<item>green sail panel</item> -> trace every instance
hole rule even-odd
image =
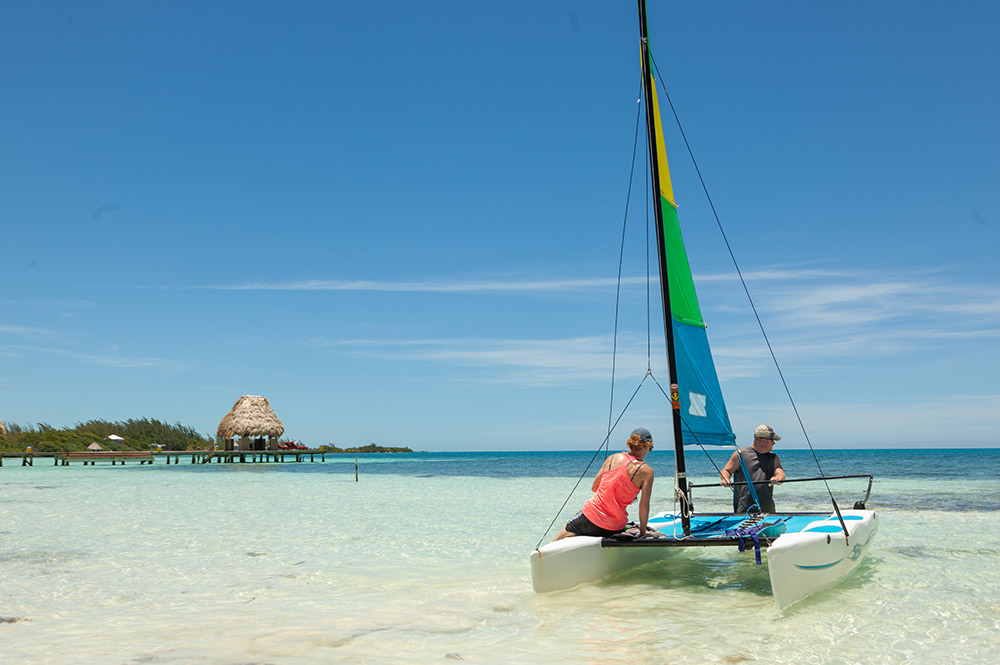
[[[685,324],[704,328],[705,326],[698,301],[677,215],[676,209],[671,202],[661,195],[661,201],[666,249],[668,282],[672,315],[674,319]]]

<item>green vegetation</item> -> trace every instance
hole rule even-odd
[[[101,420],[92,420],[85,423],[78,423],[74,428],[58,429],[44,423],[22,427],[14,423],[7,423],[8,432],[5,438],[0,438],[0,452],[24,452],[29,445],[36,452],[85,451],[91,442],[98,442],[105,450],[147,450],[158,445],[167,450],[205,449],[214,443],[214,439],[198,434],[193,428],[177,423],[172,425],[153,419],[132,419],[122,422],[112,422]],[[122,437],[123,441],[113,441],[106,438],[112,434]]]
[[[412,453],[412,449],[405,447],[385,447],[372,443],[364,446],[348,448],[343,449],[331,444],[321,447],[328,452],[337,453]]]

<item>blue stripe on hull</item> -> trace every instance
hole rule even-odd
[[[817,570],[829,568],[836,565],[845,559],[843,557],[838,560],[828,564],[817,565],[807,566],[796,564],[794,564],[796,568],[807,570]]]

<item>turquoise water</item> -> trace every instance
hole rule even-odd
[[[565,592],[537,596],[531,590],[528,557],[591,457],[582,453],[444,453],[361,457],[358,483],[354,482],[354,458],[337,458],[324,464],[89,467],[4,466],[0,471],[0,618],[0,646],[3,663],[269,663],[422,663],[458,660],[480,663],[941,663],[988,663],[1000,647],[1000,482],[996,478],[1000,451],[823,451],[820,456],[827,474],[874,472],[877,478],[869,506],[879,511],[882,527],[865,562],[848,581],[779,613],[770,598],[767,570],[727,549],[689,553]],[[776,499],[782,509],[824,509],[825,489],[804,484],[777,488]],[[672,457],[657,450],[650,459],[658,474],[653,507],[670,510]],[[815,465],[806,451],[781,452],[790,477],[815,476]],[[838,501],[849,504],[863,493],[863,481],[832,481]],[[696,492],[698,509],[711,510],[729,503],[721,489]],[[688,463],[695,482],[711,482],[712,464],[695,452]],[[590,484],[586,479],[557,520],[558,524],[578,509]]]

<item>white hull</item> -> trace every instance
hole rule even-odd
[[[846,540],[836,516],[817,518],[798,531],[784,533],[772,541],[766,551],[773,596],[779,608],[783,609],[817,591],[836,585],[854,570],[864,558],[878,526],[877,513],[867,510],[841,511],[850,536]],[[530,555],[533,590],[539,593],[571,588],[580,584],[596,581],[614,573],[642,564],[668,558],[677,552],[677,546],[601,547],[602,538],[577,536],[550,543],[535,550]],[[685,546],[704,546],[706,542],[686,541]],[[673,533],[664,526],[659,527],[669,535]]]
[[[878,528],[877,513],[869,510],[841,510],[849,535],[847,539],[836,516],[813,522],[800,531],[784,534],[774,541],[767,550],[767,556],[773,596],[779,608],[783,609],[817,591],[836,585],[852,572],[862,561]]]
[[[547,544],[533,551],[530,556],[533,588],[538,593],[567,589],[583,583],[596,581],[613,573],[646,563],[666,558],[674,554],[674,549],[657,547],[627,548],[603,548],[599,537],[575,536]]]

